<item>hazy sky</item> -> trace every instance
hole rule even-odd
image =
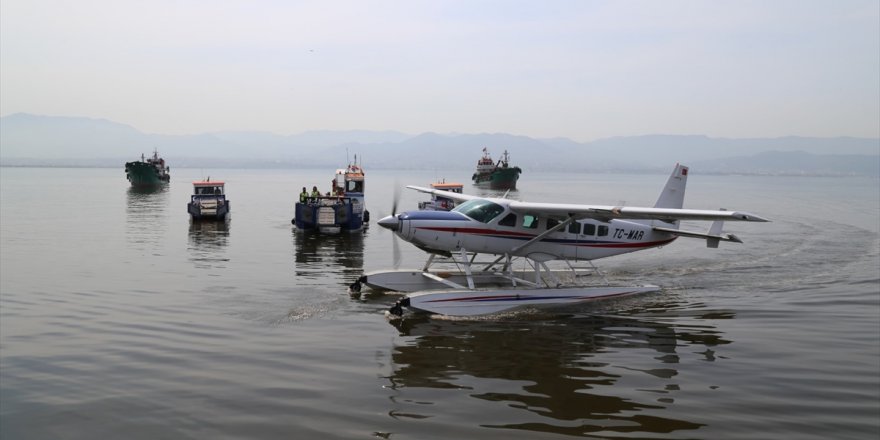
[[[316,129],[362,129],[449,133],[505,132],[536,137],[565,136],[582,142],[608,136],[651,134],[703,134],[718,137],[835,136],[880,137],[880,0],[780,1],[479,1],[365,1],[1,0],[0,5],[0,116],[20,112],[49,115],[103,118],[131,125],[147,133],[184,134],[231,130],[262,130],[286,135]]]

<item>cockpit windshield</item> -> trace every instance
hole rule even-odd
[[[504,212],[504,207],[488,200],[480,199],[473,199],[462,204],[453,209],[453,211],[461,213],[477,221],[484,223],[488,223],[499,215]]]

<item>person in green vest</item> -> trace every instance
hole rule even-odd
[[[302,191],[299,196],[299,199],[300,203],[306,203],[309,196],[309,194],[306,189],[306,187],[304,187],[303,186]]]
[[[313,186],[313,188],[311,194],[312,197],[321,197],[321,193],[320,192],[317,188],[317,186]]]

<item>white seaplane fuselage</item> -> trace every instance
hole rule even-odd
[[[522,246],[561,222],[553,219],[530,216],[525,224],[522,220],[512,224],[498,224],[510,215],[521,217],[511,212],[509,208],[487,199],[467,202],[460,207],[466,212],[478,211],[482,208],[501,210],[499,214],[485,222],[476,220],[457,209],[453,211],[413,211],[380,220],[380,226],[393,221],[397,222],[397,233],[400,237],[429,252],[457,252],[462,249],[477,253],[526,257],[538,261],[546,261],[563,259],[580,260],[591,260],[666,245],[678,237],[673,233],[655,231],[650,223],[621,220],[612,220],[605,222],[590,220],[575,221],[557,230],[548,233],[538,241],[526,246]]]
[[[634,293],[660,290],[657,286],[631,286],[591,288],[564,286],[545,263],[552,260],[572,261],[597,259],[667,245],[680,236],[705,239],[708,247],[717,247],[720,241],[741,242],[735,235],[721,232],[723,221],[768,221],[751,213],[722,210],[682,209],[688,168],[677,164],[653,207],[636,207],[525,202],[501,198],[485,198],[411,186],[407,188],[450,198],[460,203],[453,211],[411,211],[382,218],[378,224],[431,255],[422,271],[388,271],[365,274],[356,284],[358,289],[361,282],[373,288],[407,291],[413,286],[428,286],[426,291],[412,293],[394,307],[393,313],[400,313],[401,305],[427,311],[465,315],[495,313],[525,306],[551,306]],[[464,271],[442,275],[428,270],[436,254],[451,257]],[[512,271],[512,258],[525,258],[534,271],[534,281],[529,281]],[[679,230],[680,220],[714,221],[707,233]],[[477,274],[470,269],[478,254],[499,256]],[[488,290],[479,288],[475,282],[481,278],[495,282],[507,280],[510,286]]]

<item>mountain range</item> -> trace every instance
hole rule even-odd
[[[503,133],[455,134],[423,133],[414,135],[393,131],[346,130],[342,131],[312,131],[291,135],[249,131],[231,131],[186,135],[147,134],[130,126],[102,119],[48,116],[17,113],[0,118],[0,166],[117,166],[156,150],[174,167],[297,168],[339,168],[356,154],[367,168],[381,169],[472,170],[484,147],[497,159],[504,150],[510,151],[511,163],[527,170],[603,172],[665,171],[674,162],[688,163],[695,171],[703,173],[726,173],[816,175],[880,175],[880,139],[844,137],[825,138],[797,137],[735,139],[690,135],[651,135],[606,138],[588,142],[578,142],[565,138],[540,139]]]

